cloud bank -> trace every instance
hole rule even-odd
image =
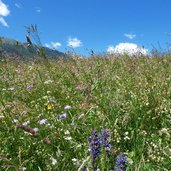
[[[130,56],[135,56],[133,55],[139,56],[144,55],[144,56],[148,55],[148,49],[146,49],[137,45],[138,44],[128,43],[119,43],[119,44],[114,47],[115,46],[109,46],[107,50],[108,53],[111,54],[117,54],[122,55],[126,54]]]
[[[59,49],[57,48],[61,47],[61,43],[57,42],[51,42],[50,44],[46,43],[45,46],[52,49]]]
[[[82,46],[82,43],[79,39],[75,38],[69,38],[68,41],[68,46],[74,48],[76,48]]]
[[[5,4],[0,0],[0,22],[3,26],[8,27],[9,27],[8,24],[3,17],[5,17],[9,15],[10,13],[10,12],[6,4]]]

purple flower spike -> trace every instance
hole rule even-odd
[[[124,156],[122,153],[118,153],[120,154],[116,157],[116,162],[115,171],[126,171],[127,157],[128,156]]]
[[[101,136],[101,140],[104,148],[106,152],[109,152],[111,148],[111,145],[109,141],[110,133],[109,135],[110,131],[109,130],[105,130],[104,128],[100,131],[102,132]]]
[[[92,155],[92,159],[93,167],[95,162],[95,161],[98,156],[100,153],[100,146],[101,148],[100,143],[100,139],[98,134],[96,130],[94,130],[92,134],[89,138],[88,140],[89,142],[89,151],[90,151]]]

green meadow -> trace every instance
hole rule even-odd
[[[82,58],[76,55],[67,59],[39,61],[28,61],[2,60],[0,63],[0,170],[5,171],[103,171],[171,171],[171,60],[171,56],[167,55],[160,57],[137,57],[106,55],[95,55],[89,58]]]

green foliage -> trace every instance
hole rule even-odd
[[[171,161],[171,130],[170,126],[171,118],[171,112],[170,108],[171,104],[171,56],[150,58],[144,57],[135,58],[107,56],[99,57],[94,56],[88,59],[80,58],[77,54],[77,58],[68,58],[67,60],[49,61],[48,67],[43,63],[36,63],[30,62],[26,63],[11,61],[0,63],[0,141],[0,170],[29,170],[54,171],[58,170],[65,171],[71,171],[82,170],[84,166],[92,170],[91,161],[91,155],[88,149],[89,144],[87,139],[95,128],[99,132],[103,126],[106,129],[110,130],[110,141],[112,150],[110,153],[111,161],[103,150],[100,156],[98,164],[100,169],[105,171],[111,169],[112,163],[114,170],[116,156],[121,152],[128,156],[127,170],[133,171],[160,170],[171,170],[170,159]],[[65,109],[67,105],[71,106],[71,109]]]

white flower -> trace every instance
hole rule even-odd
[[[67,105],[63,108],[66,110],[72,109],[71,108],[71,106]]]
[[[72,159],[73,162],[77,162],[79,160],[75,158]]]
[[[57,160],[53,158],[51,158],[52,162],[52,165],[55,165],[57,162]]]
[[[39,129],[37,128],[33,128],[33,129],[35,132],[36,133],[37,133]]]
[[[30,121],[27,121],[23,123],[24,126],[28,126],[26,125],[30,124]]]
[[[130,132],[125,132],[126,137],[129,133]]]
[[[65,135],[69,135],[70,133],[68,130],[64,132]]]
[[[54,81],[50,80],[48,80],[43,83],[45,84],[50,84]]]
[[[63,139],[68,140],[70,140],[68,141],[72,140],[72,137],[68,136],[70,137],[66,137]]]

